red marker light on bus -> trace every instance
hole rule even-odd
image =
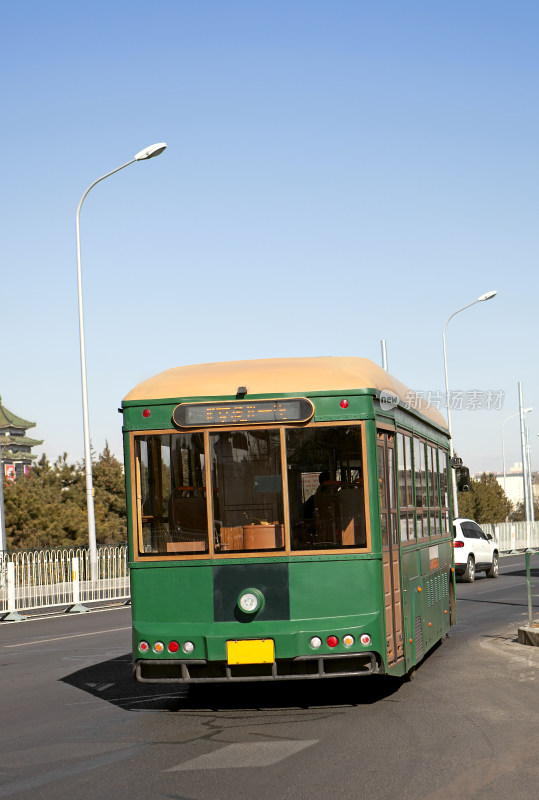
[[[365,633],[366,634],[362,634],[360,638],[361,644],[366,645],[370,645],[372,640],[371,639],[370,635]]]
[[[332,648],[336,647],[337,646],[339,641],[337,637],[333,635],[332,635],[327,638],[327,645]]]
[[[342,399],[340,402],[340,404],[341,408],[345,409],[348,407],[349,403],[347,399]]]
[[[148,652],[150,648],[150,647],[147,641],[141,641],[138,647],[140,652]]]
[[[174,653],[178,651],[179,649],[179,643],[175,641],[170,641],[168,645],[168,648],[169,652]]]
[[[144,409],[142,413],[143,417],[148,418],[151,414],[151,412],[148,408]]]

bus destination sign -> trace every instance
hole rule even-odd
[[[208,427],[255,424],[276,424],[286,422],[306,422],[311,418],[314,412],[314,405],[307,398],[287,398],[278,400],[259,400],[230,402],[190,403],[180,404],[174,409],[172,417],[174,424],[181,428]]]

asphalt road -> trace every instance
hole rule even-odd
[[[474,585],[457,584],[458,624],[449,637],[424,660],[412,681],[373,677],[339,680],[183,688],[134,684],[131,674],[129,607],[0,625],[0,797],[68,800],[92,798],[198,800],[320,800],[335,797],[412,800],[508,800],[536,800],[539,783],[539,649],[515,643],[517,628],[528,620],[524,557],[503,558],[498,581],[478,576]],[[539,570],[534,569],[535,593],[539,592]],[[539,598],[535,596],[535,616],[539,618]]]

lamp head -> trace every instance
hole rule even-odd
[[[134,158],[135,161],[146,160],[155,157],[159,155],[166,149],[167,145],[166,143],[158,143],[147,147],[135,155]]]
[[[531,407],[523,409],[523,413],[528,413],[532,411],[533,409],[534,408]]]
[[[478,301],[485,301],[491,299],[495,296],[496,296],[497,292],[498,291],[494,290],[486,293],[482,295],[478,298]]]

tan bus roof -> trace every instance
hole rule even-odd
[[[154,376],[136,386],[125,398],[126,402],[146,401],[164,398],[183,398],[235,396],[240,386],[246,386],[248,395],[269,394],[294,394],[300,396],[305,393],[362,389],[394,392],[403,403],[409,403],[414,394],[407,387],[369,359],[357,357],[308,357],[304,358],[281,358],[199,364],[172,368]],[[447,428],[446,421],[440,412],[421,398],[417,398],[413,407],[438,426]]]

